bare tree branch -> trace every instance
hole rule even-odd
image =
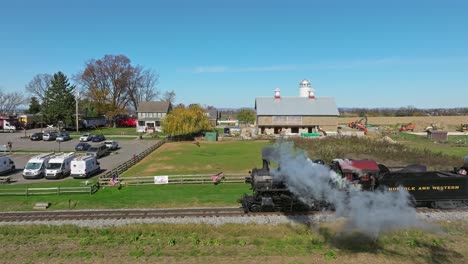
[[[157,87],[159,76],[151,70],[143,70],[142,66],[138,66],[133,69],[133,74],[132,78],[130,78],[128,86],[128,92],[132,106],[136,110],[140,102],[145,101],[151,101],[158,97],[159,97],[160,92]]]
[[[172,105],[175,101],[176,96],[175,91],[166,91],[163,95],[161,99],[164,101],[170,102]]]
[[[46,92],[50,86],[51,85],[52,75],[48,74],[37,74],[25,87],[28,92],[40,99],[41,103],[43,101]]]
[[[27,100],[23,93],[19,92],[3,93],[5,92],[0,91],[0,114],[4,115],[13,114],[18,107],[19,106],[23,104],[27,103]]]

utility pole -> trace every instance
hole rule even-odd
[[[75,96],[76,102],[76,111],[75,115],[76,127],[76,132],[79,133],[78,120],[78,104],[79,96],[79,92],[77,89],[76,94],[76,98]]]

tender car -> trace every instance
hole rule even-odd
[[[107,145],[101,144],[100,145],[92,146],[87,150],[86,155],[89,155],[96,156],[96,158],[100,158],[108,154],[108,150],[106,146]]]
[[[113,140],[107,140],[109,141],[105,141],[104,143],[108,149],[108,150],[112,151],[113,150],[117,150],[119,148],[118,144],[119,143]]]
[[[76,151],[87,151],[91,146],[91,144],[83,142],[81,142],[77,144],[75,148]]]
[[[66,141],[71,140],[71,138],[69,134],[67,133],[62,133],[56,137],[56,141],[58,142],[62,142]]]
[[[98,142],[105,141],[106,139],[104,135],[100,134],[101,135],[94,135],[91,140],[93,142]]]
[[[93,137],[93,135],[89,133],[86,133],[82,135],[79,139],[80,142],[84,142],[91,141]]]
[[[34,133],[30,136],[30,140],[33,141],[43,140],[43,133],[41,132],[37,132],[39,133]]]
[[[55,132],[47,132],[43,134],[43,140],[46,141],[52,141],[56,139],[57,135],[57,133]]]

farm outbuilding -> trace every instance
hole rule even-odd
[[[289,97],[282,97],[279,89],[274,90],[274,96],[270,97],[257,97],[255,103],[255,108],[257,116],[257,126],[259,134],[290,134],[313,133],[325,131],[336,131],[337,127],[339,113],[335,101],[333,97],[315,97],[315,92],[308,80],[303,80],[300,84],[299,96]]]
[[[427,138],[431,140],[436,140],[447,141],[448,139],[448,131],[440,130],[432,130],[427,132]]]

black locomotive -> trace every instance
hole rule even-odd
[[[384,165],[378,164],[372,160],[358,160],[336,159],[331,164],[327,165],[329,169],[334,171],[351,185],[358,186],[363,191],[397,191],[401,188],[407,190],[411,196],[413,205],[418,206],[446,209],[460,207],[468,205],[468,163],[451,171],[427,171],[425,166],[419,165],[411,165],[396,171],[392,171]],[[252,195],[245,194],[239,201],[245,212],[276,211],[289,212],[315,210],[333,206],[319,199],[306,203],[289,190],[288,186],[281,178],[273,176],[267,160],[263,160],[263,166],[259,169],[255,168],[250,172],[250,176],[245,179],[246,183],[251,184]],[[324,164],[320,159],[312,162]]]

